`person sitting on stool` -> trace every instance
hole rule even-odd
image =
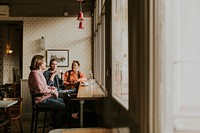
[[[38,108],[42,108],[48,110],[52,110],[55,114],[54,113],[55,117],[54,119],[55,121],[55,125],[52,126],[55,128],[61,128],[66,127],[67,121],[68,123],[67,118],[69,118],[68,111],[62,98],[58,98],[58,93],[57,89],[53,86],[48,86],[44,77],[43,72],[45,70],[46,66],[46,64],[44,60],[44,56],[42,55],[36,55],[32,58],[30,68],[31,71],[28,78],[28,83],[31,95],[34,96],[34,103]]]
[[[84,73],[79,71],[80,64],[79,61],[75,60],[72,63],[71,70],[65,72],[64,77],[64,85],[66,86],[65,90],[66,89],[68,93],[77,93],[79,85],[79,83],[87,80],[87,78]],[[77,105],[80,105],[78,104],[74,101],[74,102],[70,104],[72,105],[71,108],[72,117],[74,118],[78,118],[78,113],[74,113],[72,112],[76,112],[78,111],[77,107],[78,109]]]
[[[50,68],[48,70],[44,71],[43,76],[44,74],[45,80],[46,78],[47,85],[56,87],[60,98],[63,98],[63,93],[67,91],[63,90],[62,90],[64,86],[64,82],[63,80],[64,76],[62,71],[57,70],[57,63],[58,63],[56,59],[51,59],[49,63]],[[59,74],[60,72],[61,77],[60,79]]]

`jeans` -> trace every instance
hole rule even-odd
[[[58,97],[60,98],[64,98],[63,93],[67,93],[72,94],[73,93],[77,93],[77,88],[71,88],[67,90],[58,90],[58,95],[59,93]]]
[[[63,99],[63,95],[64,91],[63,90],[59,90],[58,93],[58,97]]]
[[[38,104],[36,105],[40,108],[43,108],[48,110],[52,110],[55,114],[54,114],[55,116],[54,121],[55,119],[55,123],[54,127],[56,128],[60,128],[64,126],[63,125],[67,122],[68,116],[67,117],[68,112],[64,102],[62,98],[56,98],[50,97],[52,98],[49,98],[45,100]]]

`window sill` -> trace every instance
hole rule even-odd
[[[128,104],[128,100],[126,99],[127,100],[123,99],[122,99],[115,95],[112,95],[115,100],[119,103],[127,110],[129,109]]]

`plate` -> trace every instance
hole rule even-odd
[[[90,84],[87,82],[81,82],[81,85],[86,86]]]

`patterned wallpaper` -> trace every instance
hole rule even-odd
[[[19,69],[19,64],[20,60],[18,54],[19,56],[19,45],[18,47],[20,39],[20,34],[17,33],[20,32],[12,28],[9,29],[11,30],[7,32],[11,35],[9,35],[11,48],[13,51],[13,53],[9,55],[4,54],[3,65],[3,74],[4,78],[3,79],[3,83],[12,83],[13,81],[13,68],[15,69]]]
[[[86,77],[89,73],[89,69],[90,71],[92,68],[92,56],[91,58],[92,51],[91,47],[92,41],[91,35],[92,25],[92,19],[90,18],[85,18],[84,23],[84,29],[82,30],[78,29],[78,24],[79,24],[75,17],[20,17],[0,17],[0,21],[3,20],[10,20],[12,21],[19,20],[23,21],[23,75],[23,79],[27,79],[30,71],[29,68],[32,57],[37,54],[41,54],[46,56],[46,51],[42,51],[40,47],[39,40],[42,36],[44,36],[47,49],[68,49],[69,51],[69,67],[58,67],[64,71],[71,69],[71,64],[73,60],[79,60],[81,65],[80,70],[86,74]]]
[[[18,54],[19,56],[19,46],[20,34],[18,34],[18,30],[16,30],[13,28],[9,26],[9,29],[7,24],[1,24],[0,27],[0,44],[1,48],[0,59],[0,69],[1,67],[0,74],[0,82],[1,84],[6,83],[12,83],[13,81],[13,68],[18,69],[19,69],[19,64],[20,60]],[[11,55],[7,55],[6,52],[6,45],[9,43],[13,52]],[[8,43],[8,37],[10,41]]]
[[[6,30],[4,30],[2,25],[0,25],[0,84],[3,84],[3,77],[2,79],[3,75],[3,61],[4,49],[5,49],[3,44],[5,43],[4,39],[2,38],[5,38],[5,33],[4,35],[5,31]]]

